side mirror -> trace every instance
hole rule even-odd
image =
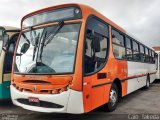
[[[21,48],[21,51],[20,52],[24,54],[25,53],[26,53],[30,46],[28,43],[24,43]]]

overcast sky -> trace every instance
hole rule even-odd
[[[151,47],[154,46],[160,46],[160,0],[0,0],[0,26],[4,25],[20,27],[20,22],[22,17],[27,14],[33,11],[47,7],[65,3],[79,3],[86,4],[92,7],[113,21],[126,30],[126,31],[134,36]]]

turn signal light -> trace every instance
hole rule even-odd
[[[67,91],[67,87],[64,87],[60,90],[62,90],[62,92]]]
[[[52,94],[58,94],[59,93],[58,89],[54,89],[52,92]]]
[[[52,92],[50,93],[55,94],[59,94],[68,90],[70,88],[66,86],[60,89],[56,89],[52,90]]]

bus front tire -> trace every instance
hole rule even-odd
[[[110,94],[109,101],[106,105],[107,111],[110,112],[114,111],[116,109],[118,102],[118,90],[117,85],[113,83],[111,89],[110,90]]]

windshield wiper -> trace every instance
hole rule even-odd
[[[37,52],[38,43],[40,35],[40,32],[37,37],[35,39],[34,49],[33,52],[33,56],[32,60],[34,61],[36,50]]]
[[[44,35],[44,38],[42,39],[40,51],[40,59],[42,62],[42,56],[44,44],[45,40],[47,36],[47,30]]]
[[[40,36],[40,34],[39,32],[37,36],[36,31],[32,31],[32,27],[29,28],[30,34],[30,35],[32,46],[34,46],[33,53],[32,61],[34,61],[36,52],[37,50],[37,46],[39,48],[38,44]],[[34,32],[34,36],[36,36],[34,40],[32,33],[33,32]]]
[[[44,35],[44,38],[42,39],[40,53],[40,59],[42,62],[42,55],[44,46],[45,46],[50,43],[55,36],[61,29],[64,25],[64,21],[60,21],[58,24],[58,27],[57,25],[56,29],[54,33],[50,33],[47,37],[47,29]]]
[[[58,24],[57,28],[56,29],[54,33],[51,33],[46,37],[46,40],[44,41],[44,46],[45,46],[50,43],[54,37],[61,29],[64,26],[64,21],[61,21]],[[45,41],[46,41],[46,42]]]
[[[36,31],[34,31],[32,27],[29,28],[30,34],[31,42],[33,46],[35,46],[37,41],[34,41],[34,39],[32,33],[33,32],[34,32],[34,36],[39,36],[37,35],[36,35]],[[36,38],[37,38],[38,37],[36,37]]]
[[[30,41],[29,40],[23,32],[22,35],[27,42],[29,45],[30,43]]]

